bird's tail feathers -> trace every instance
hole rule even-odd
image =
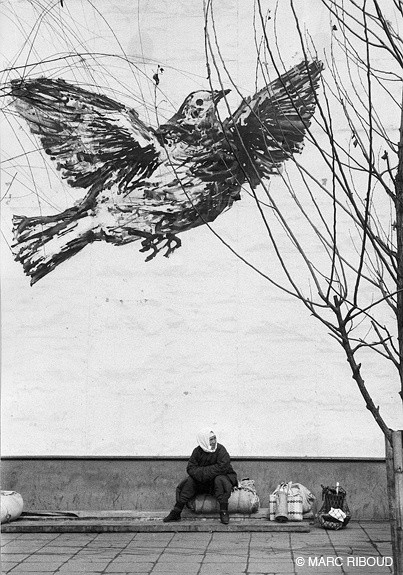
[[[13,216],[13,232],[15,241],[12,247],[15,260],[22,263],[25,274],[31,277],[31,286],[64,261],[71,257],[95,239],[93,231],[92,219],[87,213],[73,214],[65,212],[56,216],[39,217]]]

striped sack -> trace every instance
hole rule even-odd
[[[293,521],[303,521],[303,499],[301,495],[287,495],[287,514],[288,520]],[[277,513],[277,493],[274,493],[269,496],[269,520],[274,521],[276,517]]]

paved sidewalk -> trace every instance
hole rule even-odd
[[[391,563],[390,527],[388,523],[351,521],[346,529],[339,531],[328,531],[312,526],[309,533],[204,532],[176,533],[3,533],[1,538],[2,550],[2,573],[15,575],[31,573],[45,575],[58,573],[66,575],[222,575],[300,575],[305,574],[328,575],[337,573],[359,575],[391,573],[391,568],[385,564]]]

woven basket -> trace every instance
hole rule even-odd
[[[346,492],[343,488],[325,487],[322,484],[322,496],[323,504],[317,515],[317,520],[320,526],[326,529],[337,530],[345,528],[351,519],[351,514],[346,499]],[[329,514],[331,508],[340,509],[347,515],[343,521],[338,521]]]

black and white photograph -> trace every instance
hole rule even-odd
[[[0,0],[1,315],[1,573],[5,575],[403,575],[403,1],[396,0]]]

